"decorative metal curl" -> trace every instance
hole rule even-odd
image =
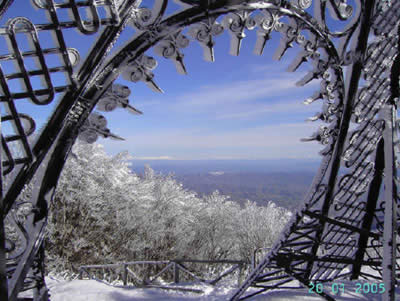
[[[254,51],[254,53],[258,55],[262,55],[267,42],[270,38],[271,33],[277,25],[275,24],[279,21],[279,16],[275,14],[271,13],[273,12],[269,10],[263,10],[262,9],[261,14],[257,14],[254,18],[255,21],[259,28],[257,31],[257,39]]]
[[[365,160],[368,155],[374,150],[379,140],[382,136],[382,131],[384,127],[384,122],[381,120],[373,122],[369,121],[364,124],[363,127],[352,133],[351,134],[348,146],[344,152],[343,159],[345,162],[345,166],[348,167],[352,166],[357,163],[360,163]]]
[[[306,138],[302,138],[301,141],[306,142],[313,141],[317,141],[324,145],[325,145],[329,144],[331,137],[334,132],[327,127],[326,126],[323,126],[319,127],[318,131],[314,133],[311,137]]]
[[[215,44],[213,37],[222,34],[225,28],[217,22],[216,23],[216,18],[209,17],[206,22],[199,22],[198,24],[191,26],[190,30],[189,30],[188,34],[195,39],[200,43],[204,50],[204,59],[207,61],[212,62],[215,60],[214,56],[214,52],[213,48]]]
[[[155,46],[154,50],[156,54],[165,58],[173,60],[177,69],[178,73],[183,74],[187,74],[186,68],[183,61],[184,56],[180,49],[181,48],[186,48],[189,44],[189,39],[183,35],[179,32],[169,36],[165,39],[161,41]]]
[[[343,209],[343,207],[351,203],[350,200],[355,201],[361,194],[365,192],[370,182],[371,182],[374,171],[374,162],[368,162],[370,163],[361,164],[350,174],[344,175],[340,180],[338,185],[339,189],[334,197],[334,207],[336,211]]]
[[[292,0],[292,2],[291,3],[296,6],[300,8],[301,9],[306,9],[310,7],[311,7],[313,1],[311,0]]]
[[[157,61],[153,57],[142,55],[136,60],[129,61],[122,74],[123,78],[130,81],[135,82],[144,81],[153,91],[158,92],[163,92],[161,88],[153,81],[154,75],[151,71],[157,67]]]
[[[100,111],[109,112],[114,110],[119,107],[126,109],[130,112],[134,114],[142,114],[142,112],[138,110],[129,104],[128,98],[131,93],[130,89],[126,86],[117,84],[113,84],[106,92],[103,96],[99,101],[96,108]]]
[[[245,29],[250,30],[254,29],[258,23],[250,16],[252,14],[247,11],[239,11],[237,12],[228,14],[224,19],[222,23],[225,29],[229,31],[232,37],[231,42],[230,54],[235,56],[239,56],[242,39],[246,36],[244,32]]]
[[[97,141],[98,137],[101,136],[104,138],[111,138],[117,140],[124,140],[124,139],[110,132],[110,131],[107,127],[107,122],[106,118],[102,115],[97,113],[93,113],[89,115],[89,116],[84,125],[82,126],[80,136],[79,134],[79,139],[91,144]]]
[[[168,4],[168,0],[160,0],[155,2],[154,7],[150,9],[146,7],[141,7],[133,10],[133,14],[131,20],[131,25],[140,31],[150,30],[157,32],[158,30],[158,26],[166,10]]]

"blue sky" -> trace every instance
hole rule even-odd
[[[298,51],[297,47],[288,51],[287,55],[279,62],[271,60],[279,42],[279,34],[274,34],[272,40],[268,42],[264,55],[260,57],[253,54],[256,37],[255,30],[248,33],[242,45],[239,58],[229,55],[230,37],[227,32],[215,38],[215,63],[206,62],[203,58],[203,49],[197,42],[192,40],[188,48],[182,50],[185,55],[184,61],[188,71],[188,76],[178,74],[172,61],[156,56],[151,50],[147,54],[155,57],[159,63],[158,67],[154,70],[156,83],[166,92],[162,95],[151,91],[144,83],[132,84],[120,78],[117,83],[129,85],[132,91],[131,101],[134,106],[145,113],[141,116],[132,116],[120,111],[106,114],[113,131],[127,139],[123,142],[104,140],[100,141],[111,154],[126,148],[137,159],[269,159],[292,158],[316,158],[321,147],[315,142],[304,143],[299,141],[301,137],[308,137],[317,129],[318,124],[305,122],[306,118],[312,116],[321,109],[321,102],[307,106],[301,103],[319,88],[319,82],[313,82],[303,88],[299,88],[294,85],[311,66],[306,64],[296,73],[284,72]]]
[[[150,50],[147,54],[156,58],[159,64],[154,71],[156,83],[166,92],[163,94],[155,93],[143,83],[130,83],[120,77],[116,82],[129,86],[132,92],[130,98],[130,103],[145,114],[140,116],[132,115],[122,109],[109,113],[104,113],[111,131],[127,140],[122,142],[105,139],[98,140],[111,155],[127,149],[135,159],[263,159],[300,158],[316,158],[322,147],[315,142],[299,142],[300,138],[310,136],[321,124],[305,122],[306,118],[312,116],[322,108],[321,100],[307,106],[301,103],[319,88],[319,83],[314,81],[301,89],[294,84],[312,67],[306,63],[295,73],[284,72],[297,53],[298,47],[289,50],[281,61],[277,62],[271,59],[279,42],[279,35],[275,33],[268,44],[262,57],[252,54],[256,38],[256,31],[250,31],[243,42],[240,57],[229,56],[230,37],[227,32],[215,38],[215,63],[203,61],[203,48],[196,42],[191,39],[190,46],[183,50],[184,59],[188,72],[186,76],[178,74],[172,61],[157,56]],[[66,38],[69,46],[77,48],[81,52],[82,62],[94,37],[82,37],[74,31],[69,31]],[[16,0],[13,9],[9,15],[26,15],[36,20],[41,12],[19,6],[22,0]],[[21,108],[35,116],[38,121],[38,126],[47,119],[43,113],[49,110],[25,104]],[[132,36],[133,30],[129,29],[120,37],[119,46]]]

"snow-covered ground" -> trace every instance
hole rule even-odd
[[[172,290],[166,290],[158,288],[141,288],[114,286],[97,280],[77,280],[69,281],[56,279],[52,277],[47,277],[46,282],[49,287],[52,301],[113,301],[166,300],[170,301],[187,300],[208,300],[212,301],[223,300],[228,300],[235,290],[235,286],[225,286],[191,285],[190,288],[200,289],[203,293],[184,292]],[[309,294],[307,289],[302,290],[285,290],[273,291],[256,296],[249,300],[287,301],[297,300],[306,301],[319,301],[324,299],[315,294]],[[377,301],[382,299],[382,295],[378,293],[361,294],[356,292],[357,287],[356,282],[343,281],[344,288],[344,292],[337,294],[334,298],[339,301]],[[396,291],[399,297],[395,299],[400,301],[400,288]],[[330,289],[331,285],[325,284],[326,290]],[[359,281],[361,285],[368,281]]]

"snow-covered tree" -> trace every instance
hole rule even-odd
[[[63,170],[50,211],[47,241],[48,269],[59,272],[65,269],[76,272],[79,265],[148,259],[159,260],[179,258],[208,259],[241,259],[249,261],[255,248],[270,246],[276,238],[288,217],[287,211],[271,203],[266,207],[260,207],[250,201],[242,208],[228,197],[217,192],[202,198],[184,188],[172,175],[163,175],[157,173],[147,166],[143,175],[138,175],[132,172],[129,166],[129,156],[126,152],[115,156],[108,156],[100,145],[77,142],[72,151]]]
[[[99,145],[78,143],[73,147],[73,152],[67,161],[59,181],[53,204],[51,204],[49,220],[47,248],[51,262],[53,256],[60,268],[70,263],[81,264],[94,261],[101,262],[113,260],[112,249],[116,231],[115,226],[116,209],[119,207],[118,203],[123,202],[128,196],[128,185],[138,177],[131,173],[127,164],[128,154],[121,154],[110,158]]]

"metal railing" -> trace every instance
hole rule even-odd
[[[184,283],[181,280],[181,271],[185,274],[187,278],[195,279],[194,283],[204,283],[214,285],[227,276],[232,274],[238,270],[238,277],[237,281],[238,287],[242,283],[243,271],[248,264],[247,262],[238,260],[208,260],[186,259],[177,259],[165,261],[135,261],[112,264],[96,265],[87,265],[79,267],[79,279],[84,279],[84,277],[91,279],[96,279],[105,280],[111,283],[116,280],[121,280],[124,285],[133,284],[140,287],[153,286],[156,280],[165,275],[164,279],[171,279],[174,284]],[[190,264],[212,265],[216,264],[223,265],[230,265],[231,267],[220,271],[210,279],[205,279],[185,265]],[[150,266],[154,266],[153,271],[153,275],[149,275]],[[148,266],[147,273],[143,273],[143,266]]]

